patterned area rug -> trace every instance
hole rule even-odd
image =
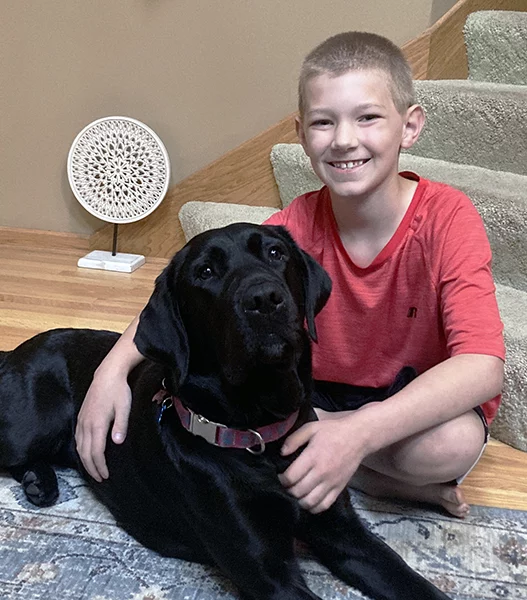
[[[111,515],[97,502],[76,472],[62,469],[59,473],[61,493],[58,505],[47,509],[36,509],[26,501],[18,484],[7,476],[0,476],[0,597],[12,600],[196,600],[237,599],[236,592],[215,570],[183,561],[163,558],[143,548],[115,525]],[[473,507],[469,518],[462,522],[419,507],[377,501],[352,491],[353,502],[362,518],[408,562],[455,600],[525,600],[527,596],[527,512]],[[337,580],[316,562],[306,557],[302,562],[305,575],[312,590],[325,600],[357,600],[363,597]]]

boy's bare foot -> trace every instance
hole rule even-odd
[[[438,487],[438,496],[440,500],[440,504],[452,515],[461,518],[467,517],[470,511],[470,506],[465,500],[464,495],[460,487],[454,484],[432,484],[432,487]]]
[[[361,465],[349,483],[352,487],[372,496],[382,498],[396,498],[424,502],[443,507],[447,512],[456,517],[463,518],[469,514],[470,508],[464,497],[462,490],[457,485],[444,483],[438,484],[429,484],[421,486],[417,486],[405,483],[376,472]]]

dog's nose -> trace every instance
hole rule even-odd
[[[277,286],[270,283],[259,283],[261,284],[251,286],[245,293],[242,301],[243,309],[248,312],[256,312],[262,314],[271,314],[277,310],[284,302],[284,296],[282,292]]]

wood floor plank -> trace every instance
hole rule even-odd
[[[467,498],[470,503],[522,510],[527,510],[527,453],[510,447],[496,440],[491,440],[482,458],[476,467],[465,480],[462,486]]]

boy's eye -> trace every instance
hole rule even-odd
[[[365,122],[373,121],[374,120],[379,118],[379,115],[375,114],[366,114],[368,115],[364,115],[358,120]]]
[[[319,120],[312,121],[310,125],[313,127],[326,127],[331,125],[331,121],[328,119],[317,119]]]

